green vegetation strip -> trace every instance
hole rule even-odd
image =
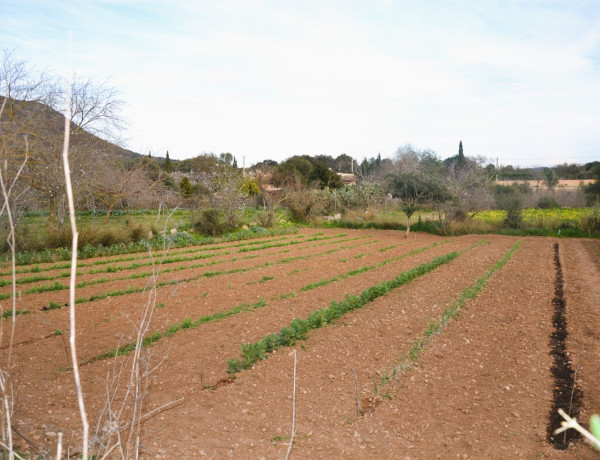
[[[106,272],[110,273],[127,269],[133,269],[154,264],[163,263],[161,264],[202,258],[213,257],[208,255],[203,255],[196,257],[187,258],[183,255],[226,249],[237,248],[254,245],[265,244],[265,241],[245,241],[232,245],[221,245],[206,247],[197,247],[182,251],[172,252],[170,256],[161,259],[138,263],[131,264],[123,267],[118,267],[110,266],[109,264],[149,259],[149,255],[120,256],[87,263],[85,262],[78,262],[78,268],[109,265],[106,269],[93,269],[86,273],[91,274]],[[65,263],[56,263],[50,266],[44,267],[37,265],[29,268],[25,268],[16,270],[15,274],[36,273],[61,269],[67,269],[71,267],[71,262]],[[58,277],[65,277],[70,275],[70,272],[66,272],[57,276],[40,278],[27,281],[17,282],[17,284],[23,284],[31,282],[54,279]],[[279,238],[274,238],[270,241],[279,241],[288,239],[291,236],[286,235]],[[0,280],[0,287],[10,284],[10,280]],[[13,273],[10,271],[0,272],[0,276],[9,276]],[[304,235],[296,235],[295,238],[304,238]],[[221,253],[222,254],[228,254],[231,252]]]
[[[281,259],[277,263],[287,263],[299,260],[306,260],[310,259],[314,257],[331,254],[343,250],[347,249],[351,249],[359,246],[363,246],[368,244],[372,244],[377,242],[377,240],[370,240],[372,241],[358,243],[353,245],[346,246],[342,246],[318,253],[292,257]],[[356,240],[361,240],[370,237],[366,236],[367,237],[357,237],[344,240],[340,240],[340,242],[344,241],[344,242]],[[319,246],[323,245],[322,243],[314,246]]]
[[[217,264],[229,262],[235,262],[237,258],[232,259],[216,261],[207,264],[201,263],[184,266],[182,265],[176,267],[168,268],[155,272],[151,271],[135,273],[124,277],[105,278],[105,277],[94,280],[79,282],[75,287],[80,288],[116,281],[132,280],[150,277],[156,274],[160,274],[194,269]],[[69,286],[57,281],[51,284],[32,287],[25,292],[25,295],[69,289]],[[205,259],[213,256],[232,254],[229,252],[198,256],[191,258],[172,258],[166,263],[172,263],[183,260],[188,261],[196,259]],[[39,277],[36,281],[45,280],[49,280],[67,277],[71,273],[67,273],[54,277]],[[152,262],[141,264],[134,264],[126,269],[137,268],[154,264]],[[335,243],[365,238],[366,237],[355,237],[357,238],[344,239],[335,241]],[[335,237],[314,238],[301,241],[303,242],[334,238]],[[9,299],[11,294],[0,294],[0,300]],[[117,272],[121,269],[110,269],[110,265],[105,272]],[[216,272],[217,275],[233,273],[230,271]],[[257,256],[250,255],[243,258],[253,258]],[[264,266],[262,265],[252,268],[259,268]],[[100,273],[105,271],[97,271],[93,273]],[[298,244],[299,242],[292,242],[292,244]],[[329,240],[326,244],[333,243]],[[240,252],[248,252],[246,251],[237,251]],[[82,275],[79,271],[78,275]]]
[[[297,233],[298,229],[272,229],[268,230],[260,227],[253,227],[252,229],[244,230],[217,237],[199,237],[185,232],[181,232],[174,235],[158,235],[150,240],[142,240],[136,243],[130,243],[126,245],[118,244],[110,246],[96,246],[88,245],[78,251],[78,259],[83,259],[121,254],[127,254],[145,252],[150,248],[154,250],[161,250],[168,246],[179,248],[193,246],[200,246],[259,238],[269,237],[293,233]],[[27,265],[51,262],[62,260],[66,261],[71,259],[71,250],[67,248],[50,249],[40,252],[21,252],[16,254],[16,265]]]
[[[251,267],[219,271],[208,271],[196,276],[186,278],[182,280],[176,280],[160,282],[156,282],[156,288],[175,285],[183,283],[197,280],[203,277],[212,277],[245,272],[274,265],[271,261]],[[104,299],[104,298],[120,296],[143,292],[148,288],[130,286],[129,288],[110,291],[100,294],[87,297],[80,297],[76,299],[76,304],[80,304]],[[152,276],[153,272],[146,272],[144,273],[138,273],[125,278],[115,278],[109,279],[103,278],[91,281],[83,281],[77,284],[78,288],[104,283],[110,281],[114,281],[132,279],[137,279]],[[54,291],[68,289],[68,287],[57,282],[50,285],[33,288],[27,293]],[[197,264],[190,266],[183,266],[165,269],[159,273],[164,273],[184,270],[206,266],[206,264]],[[43,309],[48,310],[62,308],[61,304],[54,302],[50,302],[50,306]],[[281,259],[278,263],[288,263],[295,259]],[[0,300],[11,297],[6,294],[0,294]],[[331,250],[314,255],[324,255],[330,253]],[[226,261],[215,262],[207,265],[213,265],[217,263],[228,262]],[[235,258],[229,261],[235,261]]]
[[[398,365],[393,368],[392,375],[396,375],[399,372],[413,367],[417,362],[420,355],[431,341],[434,335],[439,334],[444,327],[448,325],[451,320],[456,319],[464,308],[467,301],[478,296],[494,273],[501,269],[510,259],[523,243],[519,239],[502,258],[498,261],[482,276],[464,290],[456,301],[446,308],[440,317],[435,321],[430,322],[419,336],[409,344],[409,348],[408,353],[400,358]],[[384,384],[390,381],[388,371],[379,383]],[[375,393],[381,392],[381,386],[378,391],[376,384],[375,389]]]
[[[242,344],[242,358],[228,360],[228,373],[233,374],[252,367],[256,362],[267,358],[267,353],[271,353],[281,347],[293,345],[296,341],[305,339],[307,334],[311,330],[320,328],[350,312],[362,307],[392,290],[408,283],[442,265],[450,262],[459,256],[459,252],[454,251],[445,255],[441,256],[412,269],[401,273],[393,279],[373,286],[363,291],[359,296],[353,295],[347,295],[343,301],[332,301],[329,307],[315,310],[304,320],[296,317],[290,325],[285,327],[278,333],[273,333],[254,343]]]
[[[372,270],[403,259],[410,256],[423,252],[441,245],[447,242],[449,240],[445,240],[442,242],[437,242],[433,244],[416,249],[405,254],[382,261],[375,265],[371,265],[352,270],[340,275],[327,279],[326,279],[301,287],[299,291],[305,292],[315,288],[321,287],[336,281],[348,278]]]
[[[196,328],[204,324],[211,322],[219,321],[245,311],[253,311],[267,305],[265,299],[261,299],[254,304],[244,303],[233,307],[229,310],[218,312],[212,315],[207,315],[194,320],[187,318],[179,323],[173,323],[166,331],[157,331],[143,338],[143,346],[148,346],[163,338],[172,336],[181,330],[186,329],[191,329]],[[88,364],[97,361],[127,354],[136,349],[136,342],[130,342],[123,345],[95,356],[87,360],[84,364]]]
[[[4,319],[11,318],[13,313],[12,310],[7,310],[2,313],[2,319]],[[30,313],[30,311],[24,309],[22,310],[15,310],[15,316],[21,315],[25,315]]]

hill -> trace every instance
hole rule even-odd
[[[48,147],[58,141],[63,142],[65,115],[49,105],[35,101],[20,101],[0,96],[0,107],[4,106],[4,110],[0,115],[0,128],[3,135],[11,137],[15,140],[27,136],[29,141],[43,141],[44,146]],[[82,128],[75,123],[71,122],[72,143],[76,144],[81,143],[87,146],[93,145],[107,155],[116,160],[127,161],[134,160],[141,157],[142,155],[125,148],[116,143],[102,138]],[[1,153],[5,156],[10,154],[6,146]],[[16,146],[13,142],[12,147]]]

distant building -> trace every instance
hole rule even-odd
[[[355,185],[357,179],[355,175],[350,173],[337,173],[341,180],[342,184],[346,186],[349,185]]]
[[[587,179],[583,180],[560,180],[555,188],[558,190],[576,190],[581,186],[585,186],[593,183],[596,181],[593,179]],[[514,184],[522,184],[527,183],[532,189],[537,190],[543,190],[547,188],[542,180],[498,180],[496,183],[500,185],[507,186]]]

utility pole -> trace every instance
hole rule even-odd
[[[499,178],[498,180],[499,173],[499,169],[498,156],[496,159],[496,182],[498,182]]]

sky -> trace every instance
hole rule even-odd
[[[434,150],[442,159],[456,154],[461,139],[467,156],[482,155],[503,165],[539,166],[600,161],[600,0],[591,0],[147,0],[0,0],[0,46],[38,69],[49,69],[58,75],[83,74],[117,87],[124,102],[124,116],[129,122],[124,145],[136,152],[183,159],[205,152],[229,152],[247,166],[266,159],[281,161],[293,155],[350,155],[359,160],[379,154],[386,159],[405,144]]]

